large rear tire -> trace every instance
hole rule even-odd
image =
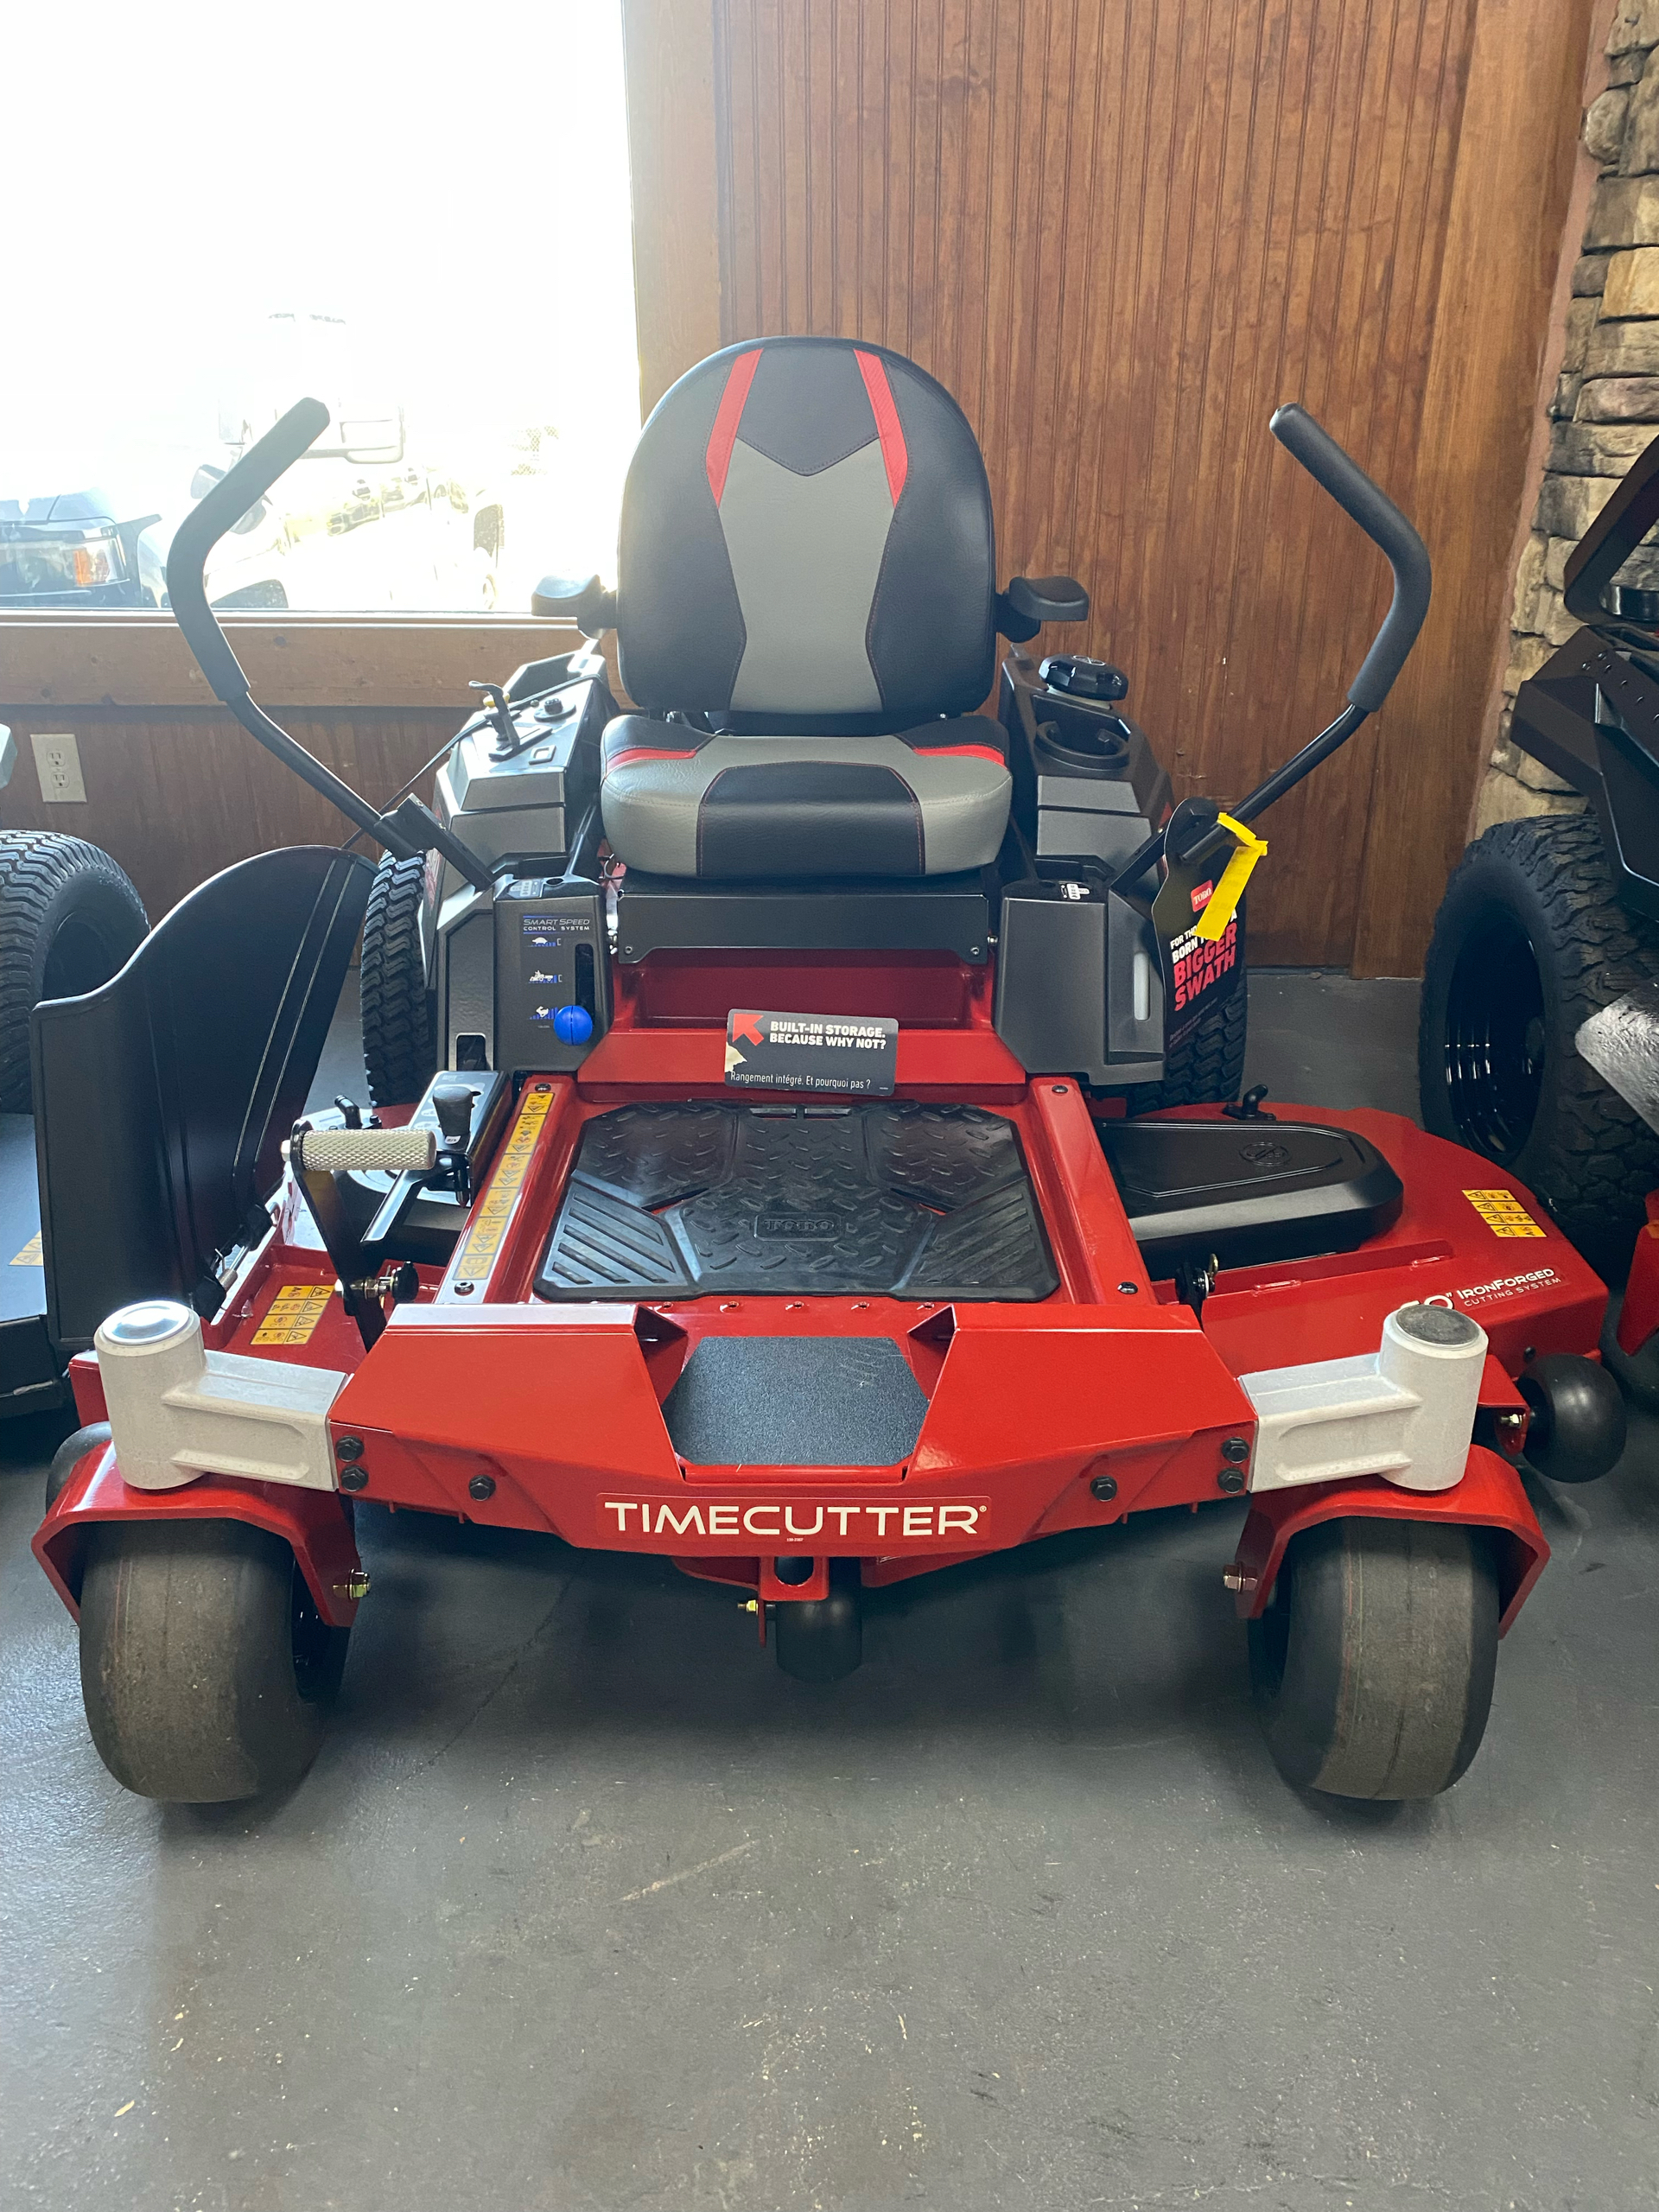
[[[1249,1625],[1252,1691],[1274,1759],[1291,1785],[1346,1797],[1394,1800],[1426,1798],[1452,1787],[1472,1761],[1486,1725],[1495,1677],[1499,1614],[1496,1573],[1484,1532],[1449,1523],[1353,1517],[1319,1523],[1291,1541],[1265,1612]]]
[[[1535,1192],[1572,1240],[1605,1274],[1621,1271],[1643,1216],[1643,1194],[1659,1182],[1659,1135],[1577,1053],[1575,1036],[1583,1021],[1659,973],[1659,931],[1622,906],[1593,817],[1576,814],[1497,824],[1471,847],[1446,887],[1426,963],[1418,1041],[1423,1125],[1431,1132],[1479,1154]]]
[[[80,1600],[80,1664],[84,1705],[94,1744],[113,1777],[136,1794],[173,1802],[223,1802],[259,1796],[297,1783],[315,1757],[344,1664],[348,1633],[322,1621],[288,1544],[269,1532],[237,1521],[169,1519],[96,1524],[89,1531]]]
[[[378,865],[365,916],[360,977],[361,1025],[371,1100],[376,1106],[412,1104],[422,1097],[437,1069],[434,1019],[420,930],[420,915],[424,895],[425,860],[421,855],[400,860],[387,855]]]
[[[1166,1057],[1161,1082],[1135,1086],[1128,1092],[1128,1112],[1136,1115],[1177,1106],[1230,1103],[1239,1096],[1243,1083],[1248,1025],[1247,981],[1243,981],[1222,1005],[1202,1014],[1194,1027]]]
[[[78,996],[98,988],[121,968],[147,932],[149,920],[130,879],[106,853],[86,841],[49,831],[0,831],[0,1113],[31,1112],[30,1015],[41,1000]]]

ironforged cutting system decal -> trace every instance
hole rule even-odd
[[[601,1498],[597,1508],[600,1529],[611,1541],[643,1537],[760,1538],[768,1542],[823,1541],[877,1543],[887,1548],[957,1543],[987,1536],[990,1503],[988,1498],[922,1503],[868,1499],[822,1503],[752,1497],[734,1499],[702,1498],[655,1499]]]
[[[487,1273],[499,1255],[512,1208],[523,1186],[554,1094],[550,1084],[535,1084],[526,1090],[517,1120],[486,1193],[465,1236],[453,1267],[454,1280],[475,1280]]]
[[[1553,1268],[1543,1268],[1497,1279],[1483,1284],[1459,1289],[1454,1294],[1463,1304],[1516,1297],[1559,1285],[1561,1278]]]

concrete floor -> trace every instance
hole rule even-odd
[[[729,1594],[654,1564],[370,1510],[360,1522],[373,1577],[333,1732],[313,1775],[286,1802],[216,1812],[165,1810],[123,1795],[96,1761],[79,1713],[73,1630],[28,1556],[49,1435],[0,1431],[0,2196],[9,2206],[232,2212],[558,2212],[1220,2206],[1271,2212],[1444,2207],[1464,2212],[1617,2212],[1659,2202],[1659,1426],[1640,1423],[1622,1469],[1585,1492],[1535,1491],[1555,1560],[1504,1648],[1488,1740],[1465,1782],[1428,1806],[1373,1809],[1294,1796],[1277,1780],[1249,1712],[1242,1632],[1219,1584],[1238,1509],[1149,1516],[874,1595],[861,1675],[821,1691],[779,1675]],[[1309,1103],[1410,1103],[1411,987],[1280,974],[1255,978],[1251,1077]]]

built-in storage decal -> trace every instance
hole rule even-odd
[[[725,1078],[728,1084],[807,1092],[889,1096],[895,1086],[898,1023],[890,1018],[790,1014],[733,1009],[728,1015],[725,1054]]]

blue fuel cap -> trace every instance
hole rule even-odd
[[[593,1018],[583,1007],[573,1004],[559,1007],[554,1014],[553,1026],[556,1037],[565,1045],[577,1045],[588,1042],[594,1032]]]

